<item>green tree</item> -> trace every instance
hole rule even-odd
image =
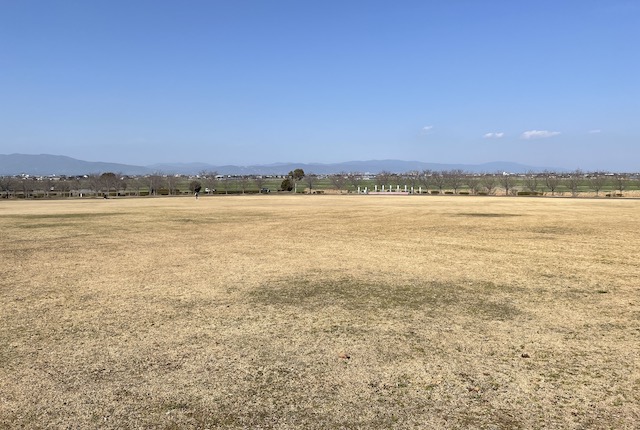
[[[289,189],[289,191],[294,190],[292,191],[297,192],[297,183],[302,180],[305,176],[304,170],[299,168],[292,171],[290,171],[288,175],[290,180],[291,189]],[[284,191],[285,188],[281,186],[281,187]],[[283,183],[284,185],[284,180]]]
[[[305,174],[304,170],[299,168],[289,172],[289,176],[292,177],[293,180],[298,181],[304,178]]]
[[[189,187],[190,191],[193,193],[199,193],[202,187],[200,182],[195,180],[194,180],[190,182]]]

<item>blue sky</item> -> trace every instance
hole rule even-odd
[[[88,160],[141,164],[200,161],[219,165],[285,162],[333,162],[390,158],[430,162],[474,164],[493,161],[513,161],[537,166],[640,171],[640,0],[495,1],[489,0],[393,1],[270,1],[0,0],[0,153],[50,153]]]

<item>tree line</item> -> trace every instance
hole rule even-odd
[[[149,196],[189,194],[200,188],[204,194],[221,194],[254,193],[267,188],[283,192],[313,192],[319,190],[332,190],[343,193],[386,188],[406,188],[418,192],[434,194],[511,195],[548,195],[567,194],[574,196],[589,192],[599,196],[606,190],[611,195],[620,196],[626,191],[640,189],[640,176],[629,174],[612,174],[601,172],[583,172],[579,170],[566,173],[546,172],[528,172],[524,174],[508,174],[500,172],[489,174],[474,174],[458,170],[436,171],[429,170],[415,171],[398,174],[385,171],[373,175],[343,172],[331,175],[317,175],[296,169],[278,178],[255,175],[226,176],[211,172],[202,172],[192,177],[157,174],[142,176],[125,176],[110,172],[66,178],[0,177],[0,195],[4,198],[14,197],[33,198],[101,196]]]

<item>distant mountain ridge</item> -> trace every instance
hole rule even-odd
[[[117,163],[95,162],[84,161],[65,156],[44,154],[36,155],[20,154],[0,155],[0,175],[16,175],[25,174],[38,176],[67,175],[67,176],[109,172],[116,172],[128,175],[135,175],[151,173],[152,171],[144,167]]]
[[[355,172],[375,174],[384,171],[395,173],[403,173],[414,170],[430,170],[439,171],[457,169],[474,173],[487,173],[500,172],[523,173],[529,171],[563,171],[567,169],[531,166],[509,162],[495,162],[479,164],[453,164],[429,163],[417,161],[385,160],[354,161],[327,164],[317,163],[277,163],[261,165],[241,166],[229,165],[217,166],[201,162],[187,163],[167,163],[142,166],[114,163],[83,161],[66,156],[43,154],[38,155],[18,154],[0,155],[0,175],[17,175],[24,174],[41,176],[62,175],[80,175],[97,173],[112,172],[128,175],[142,175],[154,173],[195,175],[201,172],[214,172],[225,175],[283,175],[297,168],[302,168],[305,172],[319,174],[350,173]]]
[[[185,174],[196,174],[200,172],[215,172],[225,175],[239,174],[246,175],[283,175],[297,168],[302,168],[306,173],[323,174],[333,174],[343,172],[351,173],[355,172],[376,174],[382,171],[387,171],[393,173],[404,173],[415,170],[419,171],[426,170],[440,171],[458,169],[473,173],[490,173],[499,172],[522,173],[529,171],[540,172],[544,170],[555,171],[563,171],[567,169],[532,166],[510,162],[493,162],[474,165],[466,164],[452,164],[430,163],[415,161],[391,160],[370,160],[366,161],[353,161],[327,164],[317,163],[278,163],[263,165],[239,166],[231,165],[217,166],[200,163],[185,163],[155,164],[146,167],[158,171]]]

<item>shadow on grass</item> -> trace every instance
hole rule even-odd
[[[298,307],[316,310],[335,305],[350,311],[394,310],[401,309],[439,313],[443,312],[470,315],[492,320],[507,320],[515,317],[522,312],[512,304],[496,299],[503,291],[511,291],[510,287],[491,284],[459,285],[454,283],[430,282],[416,282],[396,285],[358,280],[350,277],[344,277],[337,279],[319,279],[291,278],[267,283],[249,293],[251,302],[265,305]]]
[[[492,218],[516,217],[523,216],[519,214],[503,213],[476,213],[470,212],[472,213],[461,213],[457,214],[457,216],[466,217],[471,217]]]

